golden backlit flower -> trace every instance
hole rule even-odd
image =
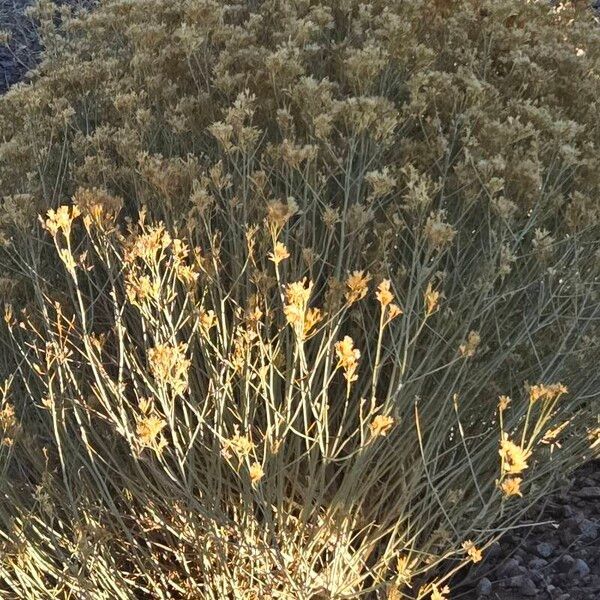
[[[508,406],[511,402],[511,398],[509,396],[505,395],[500,395],[502,396],[499,396],[498,404],[498,408],[500,412],[504,412]]]
[[[536,402],[539,400],[547,400],[551,401],[568,392],[567,387],[560,383],[555,383],[557,384],[547,385],[542,384],[529,386],[529,398],[532,403]]]
[[[150,277],[143,275],[138,277],[131,273],[127,275],[125,283],[127,297],[130,303],[141,308],[148,300],[157,300],[160,294],[160,281],[151,279]]]
[[[62,205],[55,210],[51,209],[47,211],[47,218],[45,222],[45,228],[54,236],[60,231],[64,232],[65,237],[69,237],[72,222],[82,213],[77,206],[70,206]]]
[[[231,438],[223,440],[222,445],[222,453],[226,458],[230,457],[232,451],[240,459],[248,456],[254,450],[254,444],[248,436],[236,434]]]
[[[344,369],[346,379],[350,382],[354,381],[359,377],[355,374],[358,365],[358,361],[360,357],[360,351],[354,347],[354,343],[351,337],[345,336],[343,340],[336,343],[335,348],[338,359],[338,367]]]
[[[265,475],[262,467],[259,462],[255,462],[250,465],[249,469],[249,473],[251,481],[253,485],[259,482],[261,478]]]
[[[531,452],[524,449],[510,441],[504,433],[499,452],[502,459],[504,472],[508,474],[519,474],[528,468],[527,459],[531,456]]]
[[[388,310],[388,314],[387,318],[389,322],[390,321],[403,314],[403,312],[401,308],[397,304],[393,303],[389,305]]]
[[[450,592],[449,586],[445,586],[440,589],[436,584],[432,584],[431,589],[431,600],[448,600]]]
[[[426,313],[427,317],[432,314],[438,309],[441,296],[440,292],[433,290],[432,284],[429,283],[425,292],[424,297]]]
[[[462,545],[462,547],[470,558],[473,563],[477,563],[481,561],[483,557],[481,550],[476,548],[475,544],[470,540],[466,540]]]
[[[163,384],[171,386],[173,390],[176,394],[182,393],[187,389],[190,360],[185,356],[186,346],[183,342],[177,345],[159,344],[148,351],[148,361],[152,374],[157,381]]]
[[[385,415],[377,415],[370,424],[369,427],[372,437],[386,436],[391,429],[394,423],[393,417]]]
[[[285,259],[289,258],[290,254],[285,245],[280,242],[276,242],[273,252],[269,253],[269,259],[277,265]]]
[[[285,291],[285,299],[284,312],[287,322],[294,327],[297,335],[302,339],[321,318],[321,312],[317,309],[308,309],[308,303],[313,285],[304,278],[302,281],[294,282],[287,285]]]
[[[385,307],[392,303],[394,299],[394,295],[390,290],[390,280],[385,279],[378,285],[378,291],[376,292],[376,296],[382,307]]]
[[[520,487],[522,482],[522,478],[518,477],[506,477],[499,486],[501,490],[503,495],[508,498],[508,497],[517,496],[522,497],[522,493]]]
[[[366,275],[364,271],[355,271],[346,279],[346,286],[347,290],[345,296],[348,303],[351,304],[365,297],[368,291],[368,283],[372,277],[367,273]]]
[[[138,420],[136,432],[138,437],[138,439],[143,446],[152,447],[154,446],[161,431],[167,424],[165,420],[155,415],[143,416]]]
[[[318,308],[308,308],[305,315],[303,335],[306,338],[317,324],[323,319],[323,311]]]
[[[215,313],[212,309],[207,311],[201,308],[199,311],[199,323],[200,329],[203,335],[207,335],[210,330],[216,325],[217,321]]]
[[[157,253],[164,251],[171,245],[172,241],[171,237],[162,224],[152,227],[138,235],[131,236],[126,242],[125,246],[124,261],[129,264],[137,259],[141,259],[148,264],[152,264],[156,258]]]
[[[398,558],[396,567],[397,573],[398,578],[400,582],[406,585],[410,584],[414,574],[413,566],[407,555],[403,555]]]

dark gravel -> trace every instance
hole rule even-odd
[[[453,600],[600,600],[600,461],[594,461],[580,468],[573,477],[569,485],[559,490],[533,509],[521,525],[531,522],[546,523],[536,526],[519,528],[504,537],[487,551],[482,562],[467,575],[468,583],[455,582]]]
[[[35,66],[36,59],[41,49],[33,21],[25,13],[25,9],[31,4],[31,0],[0,0],[0,30],[10,33],[10,41],[6,44],[0,44],[0,93],[6,91],[9,86],[22,79],[29,70]]]

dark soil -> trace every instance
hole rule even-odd
[[[0,0],[0,30],[9,33],[11,38],[8,44],[0,44],[0,93],[6,91],[9,86],[22,79],[29,70],[34,67],[41,48],[38,39],[33,21],[25,13],[25,9],[31,4],[31,0]]]
[[[600,600],[600,461],[594,461],[580,468],[574,475],[569,485],[559,490],[533,509],[525,520],[511,533],[505,535],[484,554],[484,560],[473,568],[461,585],[455,584],[452,600]],[[526,526],[530,523],[543,523],[539,525]]]

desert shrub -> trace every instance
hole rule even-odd
[[[3,264],[7,352],[1,416],[1,584],[18,597],[165,598],[445,598],[448,577],[472,561],[562,474],[598,450],[598,272],[600,265],[597,148],[600,35],[592,19],[570,7],[518,2],[252,2],[234,5],[205,0],[178,2],[109,0],[89,14],[57,16],[48,2],[37,9],[45,41],[44,59],[32,83],[15,87],[0,100]]]

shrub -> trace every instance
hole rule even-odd
[[[482,551],[565,471],[597,452],[599,380],[593,369],[598,348],[599,184],[593,145],[598,140],[599,34],[591,19],[566,6],[552,10],[540,3],[455,1],[435,4],[420,2],[252,2],[236,5],[200,0],[179,3],[108,1],[92,12],[56,20],[51,4],[37,7],[47,50],[33,83],[15,87],[0,102],[3,211],[5,319],[16,373],[4,383],[0,424],[3,428],[0,578],[18,597],[227,598],[445,598],[448,578],[467,563],[480,561]]]

